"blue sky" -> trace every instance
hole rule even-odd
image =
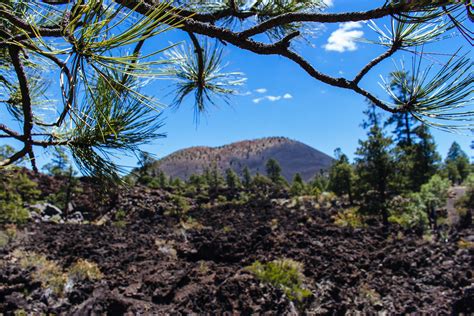
[[[358,144],[358,139],[365,138],[365,131],[359,126],[364,117],[362,113],[366,106],[364,98],[352,92],[332,87],[311,78],[295,64],[281,57],[273,56],[259,56],[252,53],[233,48],[229,45],[225,55],[229,63],[227,71],[241,71],[248,78],[241,95],[232,98],[229,106],[224,103],[212,108],[201,118],[198,126],[193,125],[192,103],[186,103],[177,111],[166,111],[165,130],[169,136],[145,148],[160,157],[184,147],[203,145],[210,146],[217,146],[244,139],[250,139],[268,136],[284,136],[301,141],[331,155],[335,148],[339,147],[352,158]],[[363,32],[364,37],[374,37],[374,32],[364,24],[348,29],[349,34],[341,35],[340,30],[348,27],[334,24],[321,31],[312,42],[313,48],[302,42],[297,43],[296,49],[319,69],[335,76],[353,76],[371,59],[385,50],[375,45],[343,40]],[[457,141],[469,155],[474,155],[469,147],[472,137],[432,130],[438,145],[439,152],[444,156],[453,141]],[[379,88],[380,74],[385,76],[392,70],[397,59],[390,59],[375,69],[361,84],[379,96],[384,96],[384,92]],[[329,12],[370,9],[376,6],[375,1],[334,0]],[[460,45],[469,45],[460,38],[433,45],[433,49],[447,53],[452,52]],[[411,61],[410,54],[403,57],[407,62]]]
[[[230,104],[217,100],[217,105],[208,109],[207,113],[201,116],[199,124],[195,125],[192,98],[188,99],[178,110],[166,109],[163,114],[165,126],[161,129],[168,136],[142,148],[160,158],[176,150],[192,146],[217,146],[245,139],[252,139],[270,136],[283,136],[298,140],[331,155],[338,146],[352,159],[360,138],[364,140],[365,132],[360,126],[366,104],[364,98],[352,92],[329,86],[312,78],[294,63],[278,56],[261,56],[235,48],[228,44],[224,57],[228,63],[227,70],[243,72],[247,80],[244,86],[240,88],[240,95],[230,98]],[[336,76],[345,76],[351,78],[370,60],[384,51],[382,47],[350,40],[351,38],[374,37],[374,33],[366,24],[330,25],[319,30],[309,45],[303,41],[297,42],[294,48],[311,62],[320,71]],[[403,56],[397,54],[396,59],[389,59],[372,71],[361,83],[363,87],[379,96],[386,95],[378,85],[381,80],[380,75],[387,76],[390,71],[394,70],[394,63]],[[432,130],[440,152],[444,158],[449,147],[453,141],[457,141],[470,156],[474,156],[473,152],[469,147],[473,137]],[[381,5],[385,1],[361,0],[334,0],[328,11],[335,12],[369,9]],[[164,103],[170,102],[169,82],[157,81],[150,84],[144,91],[153,94]],[[454,52],[458,46],[462,45],[468,50],[468,43],[459,38],[432,45],[425,50],[437,50],[446,53]],[[176,41],[184,38],[177,32],[172,32],[152,42],[148,48],[152,50],[166,45],[167,41]],[[126,166],[136,166],[135,157],[120,157],[119,163]],[[48,158],[46,154],[39,152],[38,157],[40,165],[46,163]],[[405,55],[405,61],[410,62],[411,55]]]

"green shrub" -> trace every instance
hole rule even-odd
[[[303,283],[304,277],[302,272],[303,268],[303,264],[290,259],[281,259],[263,264],[258,261],[255,262],[250,266],[245,269],[251,272],[261,281],[272,285],[283,290],[286,296],[293,301],[302,302],[304,298],[311,296],[313,294],[308,289],[304,288]]]
[[[420,197],[423,203],[427,208],[431,208],[436,209],[441,207],[445,205],[448,198],[448,192],[450,185],[449,180],[441,178],[439,175],[434,175],[426,184],[422,185],[420,192]]]
[[[460,239],[458,242],[458,246],[459,248],[468,249],[474,249],[474,242],[465,240],[464,239]]]
[[[359,212],[358,208],[354,207],[345,210],[342,212],[337,213],[333,218],[334,222],[337,226],[344,227],[360,228],[365,226],[363,219]]]
[[[92,281],[95,280],[99,280],[103,278],[103,275],[99,268],[97,264],[84,259],[80,259],[70,267],[68,271],[68,277],[77,281],[88,280]]]
[[[49,260],[43,255],[32,252],[28,252],[19,250],[13,252],[13,256],[19,260],[21,268],[28,269],[34,268],[32,276],[35,281],[40,282],[43,288],[48,288],[52,290],[54,294],[60,296],[63,294],[67,279],[67,277],[59,265],[54,261]]]
[[[10,238],[7,234],[7,233],[1,230],[0,231],[0,249],[4,247],[9,243],[10,239]]]
[[[52,290],[54,294],[60,297],[64,295],[68,281],[67,279],[77,281],[88,280],[92,281],[101,279],[103,275],[99,268],[95,263],[82,259],[80,259],[76,262],[65,272],[59,264],[52,260],[50,260],[44,255],[33,252],[18,250],[13,251],[13,257],[17,259],[20,265],[23,269],[33,269],[32,273],[32,277],[35,281],[40,282],[43,288]]]
[[[28,210],[22,206],[22,202],[20,198],[15,197],[13,200],[8,201],[0,200],[0,223],[9,223],[22,224],[26,222],[30,218],[30,214]]]
[[[182,221],[186,219],[186,215],[190,208],[189,204],[185,198],[181,196],[177,195],[172,195],[172,200],[173,206],[165,212],[165,215],[168,215],[173,216]]]
[[[113,226],[120,228],[124,228],[127,224],[126,217],[126,213],[124,210],[120,209],[116,211],[114,215],[114,220],[112,223]]]
[[[14,171],[13,172],[7,171],[0,171],[0,178],[1,180],[0,185],[0,224],[5,223],[13,223],[20,224],[26,222],[29,217],[29,212],[24,206],[25,203],[31,203],[37,200],[41,192],[37,188],[37,184],[29,179],[26,174]]]
[[[389,222],[394,223],[406,228],[412,228],[416,226],[425,228],[428,224],[428,218],[427,214],[425,210],[425,206],[421,198],[420,194],[416,193],[412,193],[408,197],[398,196],[394,197],[389,203],[388,209],[389,211]]]
[[[227,202],[227,198],[226,197],[222,195],[218,195],[216,201],[218,203],[225,203]]]

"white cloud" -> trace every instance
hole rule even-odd
[[[260,89],[256,89],[255,92],[260,93],[262,94],[267,92],[267,89],[265,88],[258,88]]]
[[[270,96],[265,96],[266,99],[272,102],[278,101],[283,97],[279,96],[272,96],[268,95]]]
[[[279,95],[275,96],[271,95],[266,95],[262,97],[252,99],[252,102],[256,104],[258,104],[263,101],[266,100],[272,102],[281,101],[279,100],[286,99],[292,99],[293,97],[290,93],[286,93],[283,95]]]
[[[323,47],[328,51],[335,51],[340,52],[351,51],[355,51],[357,48],[356,41],[362,38],[365,33],[361,30],[357,30],[364,25],[360,22],[348,22],[346,23],[341,23],[338,29],[331,34],[326,45]]]

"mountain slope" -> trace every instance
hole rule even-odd
[[[228,168],[232,168],[237,174],[241,175],[246,165],[249,168],[252,174],[258,173],[265,174],[265,165],[268,159],[272,158],[278,161],[282,168],[282,174],[287,180],[291,180],[294,174],[299,172],[304,180],[307,181],[314,177],[314,175],[322,170],[327,170],[333,161],[331,157],[309,146],[297,141],[282,137],[271,137],[254,140],[250,140],[242,141],[218,147],[192,147],[177,151],[157,161],[155,167],[171,177],[178,177],[182,179],[186,179],[192,174],[201,173],[207,168],[211,168],[214,163],[222,173]]]

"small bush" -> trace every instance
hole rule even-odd
[[[96,264],[83,259],[80,259],[75,263],[65,272],[55,261],[50,260],[44,255],[33,252],[19,250],[15,250],[13,255],[19,262],[20,266],[24,269],[34,269],[32,273],[32,277],[35,281],[40,282],[43,288],[51,290],[56,296],[60,297],[63,296],[70,279],[75,282],[86,280],[94,281],[95,280],[100,280],[103,276],[99,268]]]
[[[268,283],[283,290],[286,296],[293,301],[302,302],[304,298],[311,296],[313,294],[308,289],[304,288],[303,283],[304,277],[302,271],[303,267],[301,263],[295,261],[290,259],[280,259],[263,264],[258,261],[254,262],[251,266],[247,267],[247,270],[253,273],[260,281]]]
[[[474,242],[461,239],[458,242],[458,246],[459,248],[468,249],[474,249]]]
[[[17,235],[17,232],[16,225],[4,225],[6,226],[2,229],[0,229],[0,248],[2,248],[8,245],[11,241],[15,239]]]
[[[26,174],[18,172],[0,171],[0,177],[2,180],[0,183],[0,224],[5,223],[10,223],[21,224],[25,222],[29,219],[29,212],[24,206],[25,203],[32,203],[38,198],[41,192],[37,188],[37,184],[29,179]]]
[[[68,276],[72,279],[76,281],[88,280],[92,281],[95,280],[99,280],[103,278],[103,275],[96,263],[90,262],[84,259],[79,259],[76,263],[71,266],[68,271]]]
[[[318,203],[326,207],[330,207],[337,199],[337,196],[332,192],[323,192],[319,194],[318,199]]]
[[[218,195],[216,199],[216,202],[219,203],[225,203],[227,202],[227,198],[226,197],[222,195]]]
[[[127,225],[126,216],[126,212],[123,210],[120,209],[116,211],[114,217],[115,220],[113,221],[112,225],[119,228],[123,228]]]
[[[364,227],[365,225],[362,217],[359,213],[358,208],[353,207],[355,208],[350,208],[336,214],[333,218],[336,225],[342,227],[348,227],[357,228]]]
[[[185,219],[180,221],[180,224],[183,229],[188,230],[192,229],[196,230],[200,230],[204,228],[204,226],[199,222],[195,219],[191,217],[187,216]]]
[[[26,222],[30,217],[30,213],[26,208],[22,206],[22,202],[20,198],[14,198],[8,201],[0,200],[0,223],[7,223],[22,224]]]
[[[9,244],[10,239],[6,232],[5,232],[1,230],[0,231],[0,249],[4,247]]]
[[[389,222],[394,223],[406,228],[412,228],[416,226],[426,228],[428,225],[428,218],[427,214],[425,210],[425,206],[422,201],[420,196],[417,192],[406,197],[400,196],[394,197],[389,203],[388,209],[390,214],[389,218]]]
[[[62,296],[67,279],[67,277],[59,265],[55,262],[47,259],[46,256],[32,252],[16,250],[14,253],[14,257],[18,259],[21,267],[25,269],[35,268],[31,275],[35,281],[40,282],[43,288],[49,289],[58,296]]]

